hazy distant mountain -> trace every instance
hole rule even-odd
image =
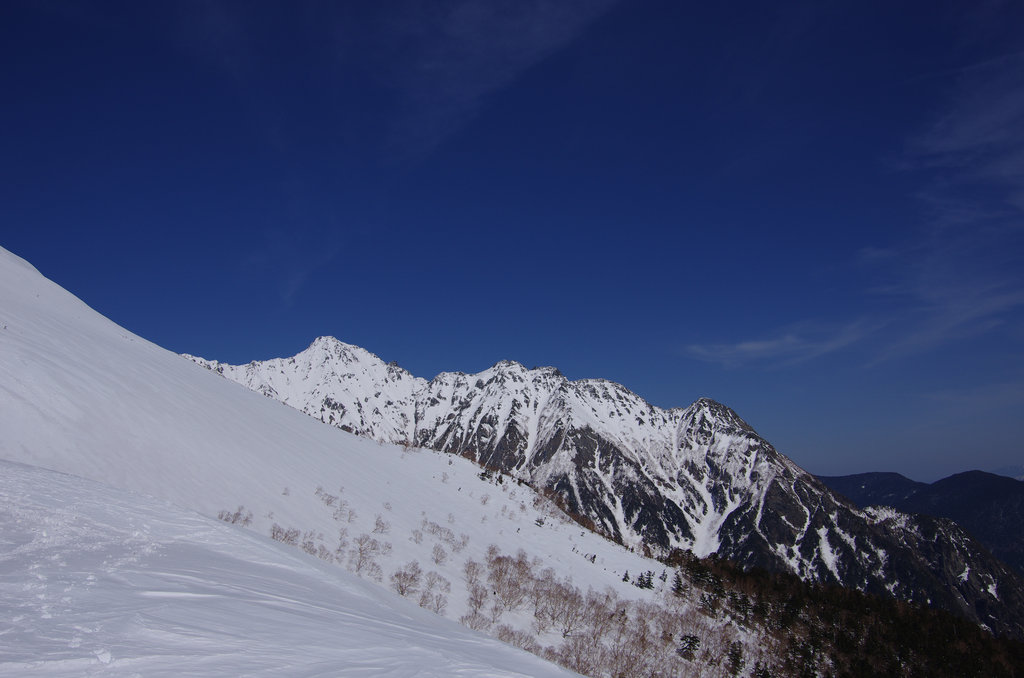
[[[1013,478],[1020,481],[1024,481],[1024,465],[1010,465],[994,469],[993,468],[990,472],[997,475],[1001,475]]]
[[[870,472],[843,476],[817,476],[825,485],[862,507],[877,505],[884,505],[898,507],[922,488],[928,487],[926,483],[914,481],[898,473],[890,472]]]
[[[509,474],[555,496],[571,512],[598,531],[635,549],[663,556],[678,548],[703,556],[714,553],[749,567],[790,571],[807,580],[828,582],[955,610],[997,628],[1021,628],[992,610],[1024,599],[1020,581],[957,526],[949,521],[882,510],[859,511],[775,449],[729,408],[704,398],[687,407],[667,410],[654,407],[620,385],[600,379],[568,380],[555,368],[530,368],[505,360],[478,374],[444,373],[427,382],[365,350],[324,336],[294,357],[232,366],[188,356],[205,367],[338,427],[383,441],[420,446],[464,456]]]
[[[925,514],[953,520],[968,531],[998,557],[1024,575],[1024,482],[983,471],[970,471],[951,476],[931,484],[916,482],[895,473],[871,473],[834,477],[819,477],[823,483],[861,506],[888,505],[905,512]]]

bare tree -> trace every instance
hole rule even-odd
[[[495,637],[502,642],[506,643],[535,654],[540,654],[541,647],[533,635],[521,630],[517,630],[508,625],[503,624],[497,627],[494,632]]]
[[[217,515],[219,519],[232,524],[240,524],[243,526],[247,526],[251,524],[253,516],[252,512],[247,510],[240,504],[235,512],[227,511],[228,510],[222,511]]]
[[[390,544],[383,544],[366,533],[362,533],[353,540],[353,546],[349,554],[350,569],[357,574],[367,576],[379,581],[381,577],[381,569],[376,559],[390,551]]]
[[[403,567],[393,573],[390,578],[393,587],[401,596],[413,596],[419,589],[422,574],[422,570],[415,560],[408,563]]]
[[[469,587],[479,584],[484,573],[484,569],[481,563],[470,558],[465,561],[463,568],[464,577],[466,582]]]
[[[420,596],[419,603],[420,606],[431,610],[439,614],[443,614],[447,606],[447,596],[451,589],[450,582],[444,577],[434,571],[427,573],[423,591]]]
[[[577,588],[572,586],[570,582],[561,582],[552,587],[552,592],[554,601],[553,610],[554,608],[553,620],[556,627],[562,634],[563,638],[571,635],[583,622],[587,611],[584,598]]]
[[[491,558],[491,552],[489,548],[488,579],[497,599],[505,610],[514,610],[521,606],[529,592],[532,579],[531,564],[527,559],[525,552],[520,550],[515,558],[507,556],[497,555]]]
[[[293,546],[298,544],[298,540],[301,532],[296,528],[284,528],[275,523],[271,528],[271,538]]]
[[[485,615],[478,613],[470,613],[460,617],[459,622],[468,628],[475,630],[482,631],[487,629],[491,626],[491,622]]]
[[[467,605],[471,614],[481,614],[483,609],[486,604],[488,597],[487,589],[478,583],[469,584],[468,591]]]
[[[533,607],[534,619],[534,625],[538,633],[543,633],[548,629],[553,621],[552,606],[552,589],[556,582],[555,573],[552,568],[546,568],[529,584],[528,598]]]

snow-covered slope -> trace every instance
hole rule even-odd
[[[843,504],[767,444],[729,409],[707,400],[671,414],[678,429],[668,434],[635,428],[664,414],[608,382],[584,382],[580,393],[566,393],[566,380],[553,369],[527,370],[513,363],[499,363],[490,375],[442,375],[428,384],[429,399],[419,400],[422,384],[393,366],[372,366],[369,382],[362,374],[368,352],[340,368],[321,358],[321,373],[332,372],[363,402],[363,413],[386,420],[400,443],[408,443],[408,398],[414,396],[414,441],[445,442],[438,452],[378,442],[324,425],[135,336],[102,317],[10,253],[0,250],[0,458],[38,465],[158,497],[209,516],[221,516],[287,542],[386,585],[414,560],[423,572],[419,601],[451,618],[472,617],[472,587],[463,567],[471,563],[497,563],[494,553],[521,554],[545,587],[556,580],[642,605],[658,601],[659,590],[642,590],[623,580],[625,574],[658,569],[659,565],[575,525],[528,487],[480,471],[480,466],[449,451],[480,459],[562,497],[569,507],[633,546],[659,545],[658,535],[676,535],[680,544],[728,555],[744,562],[786,562],[806,576],[837,580],[923,602],[930,598],[1002,631],[1020,633],[1020,587],[949,525],[924,526],[907,517],[875,517]],[[492,590],[485,627],[523,631],[533,626],[536,612],[520,601],[500,605]],[[771,652],[762,631],[736,629],[725,616],[705,619],[706,647],[735,633],[752,652]],[[549,627],[537,629],[533,642],[572,665],[576,636],[564,637]],[[675,650],[670,642],[641,656],[677,672]],[[293,396],[318,383],[313,372],[305,382],[292,373]],[[333,389],[334,413],[359,411]],[[596,427],[612,417],[622,421],[607,439]],[[638,624],[657,617],[637,606],[628,617]],[[480,395],[505,393],[510,383],[520,390],[508,402]],[[945,562],[935,571],[920,553]],[[601,605],[618,609],[606,595]],[[622,642],[608,636],[608,649]]]
[[[665,595],[666,582],[659,579],[653,590],[634,587],[637,573],[659,569],[661,565],[581,528],[534,491],[501,476],[484,474],[472,461],[439,452],[379,443],[317,422],[294,409],[257,394],[135,336],[102,317],[11,253],[0,249],[0,458],[60,471],[168,501],[290,543],[301,558],[313,558],[357,572],[362,578],[393,589],[392,576],[416,563],[423,577],[406,596],[450,619],[466,618],[468,623],[580,669],[609,649],[604,661],[621,672],[680,671],[672,635],[659,634],[659,647],[626,654],[623,636],[649,638],[654,631],[636,631],[660,618],[650,606]],[[587,610],[609,610],[590,618],[605,621],[614,612],[621,625],[567,638],[554,622],[535,625],[552,590],[567,595],[574,589],[587,596]],[[727,616],[702,617],[688,626],[703,638],[709,661],[718,662],[723,643],[742,642],[752,658],[773,662],[771,642],[755,630],[737,628]],[[17,620],[0,635],[0,651],[19,662],[31,659],[8,642],[27,624],[42,636],[64,637],[63,617],[42,610]],[[513,558],[518,580],[545,594],[531,602],[498,596],[488,578],[502,562],[502,553]],[[106,637],[130,639],[147,631],[145,615],[129,615]],[[47,568],[59,567],[60,553],[45,553],[45,541],[33,559]],[[222,581],[231,574],[199,573],[195,589],[184,587],[186,593],[202,592],[205,581]],[[211,555],[213,568],[230,571],[226,553]],[[34,510],[17,495],[5,511]],[[682,598],[674,603],[693,615],[697,604]],[[32,584],[30,576],[11,578],[13,589]],[[486,588],[470,583],[473,563]],[[482,591],[483,601],[474,614],[472,593]],[[39,570],[51,583],[60,578]],[[368,658],[365,673],[376,670]],[[144,570],[159,565],[147,559]],[[69,597],[79,587],[69,584]]]
[[[87,676],[292,676],[575,676],[533,656],[434,615],[355,576],[287,546],[162,502],[71,476],[9,462],[0,465],[0,675]]]
[[[943,543],[943,559],[929,558],[914,546],[924,518],[882,524],[845,501],[772,447],[731,409],[704,398],[687,407],[667,410],[654,407],[619,384],[597,379],[570,381],[552,367],[531,369],[505,360],[478,374],[444,373],[426,382],[364,350],[323,336],[295,357],[233,366],[186,356],[211,370],[329,423],[382,441],[408,443],[467,457],[555,494],[572,513],[592,523],[597,531],[636,549],[664,556],[677,548],[703,556],[714,553],[748,566],[788,570],[808,580],[832,582],[874,593],[945,607],[997,628],[1024,632],[1024,589],[1017,578],[951,522],[930,523],[927,530]],[[992,590],[1008,592],[1006,599],[997,600]],[[1010,608],[993,614],[993,605]]]

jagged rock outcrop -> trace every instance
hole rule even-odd
[[[661,556],[679,547],[704,557],[713,553],[750,567],[792,571],[807,580],[829,582],[960,612],[997,632],[1024,636],[1024,588],[1018,578],[952,522],[891,512],[861,511],[777,451],[727,406],[702,398],[685,408],[656,408],[621,385],[599,379],[569,380],[552,367],[531,369],[505,360],[477,374],[443,373],[428,382],[355,346],[322,336],[296,357],[231,366],[187,355],[201,365],[340,428],[388,442],[413,445],[459,454],[555,494],[567,509],[613,540]]]

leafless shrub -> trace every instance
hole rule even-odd
[[[478,583],[469,585],[468,589],[467,606],[471,614],[481,614],[487,602],[488,596],[486,588]]]
[[[423,590],[420,596],[419,603],[420,606],[431,610],[439,614],[443,614],[447,606],[448,601],[447,597],[451,590],[450,582],[444,577],[437,572],[431,571],[426,576]]]
[[[503,624],[495,628],[494,635],[498,640],[535,654],[539,653],[541,648],[534,636],[524,631],[514,629],[510,626]]]
[[[495,599],[487,612],[489,620],[492,624],[497,623],[501,618],[505,609],[501,603]]]
[[[252,511],[248,511],[240,504],[237,509],[233,512],[226,510],[219,512],[218,517],[221,520],[233,524],[239,524],[243,526],[250,526],[253,516]]]
[[[597,638],[603,638],[609,633],[615,621],[615,616],[621,616],[625,614],[625,605],[619,601],[615,589],[608,588],[602,594],[589,589],[585,598],[587,610],[584,623],[587,634]]]
[[[372,531],[376,534],[384,535],[389,533],[391,528],[391,524],[383,519],[384,518],[378,513],[375,518],[375,525]]]
[[[411,534],[410,540],[417,544],[421,544],[424,536],[422,531],[418,529],[414,529]]]
[[[463,573],[467,586],[471,587],[479,584],[484,573],[484,569],[482,564],[470,558],[465,561],[463,568]]]
[[[403,567],[393,573],[390,578],[393,587],[401,596],[412,596],[418,591],[421,582],[422,570],[415,560],[408,563]]]
[[[340,497],[337,495],[332,495],[324,491],[322,487],[318,486],[316,489],[314,494],[329,508],[333,507],[338,502]]]
[[[442,565],[447,561],[448,555],[444,548],[439,544],[435,544],[432,551],[432,559],[435,564]]]
[[[423,531],[433,535],[454,550],[459,543],[455,536],[455,533],[449,528],[423,518],[421,525]]]
[[[390,552],[390,544],[380,542],[363,532],[353,540],[353,546],[349,553],[349,559],[350,569],[357,574],[379,581],[381,577],[381,569],[376,559]]]
[[[530,602],[533,608],[535,617],[543,615],[542,609],[546,606],[546,602],[550,599],[550,591],[556,580],[555,571],[549,567],[541,571],[529,584],[527,595]],[[546,630],[547,625],[544,625],[539,631]]]
[[[473,630],[482,631],[486,630],[491,627],[491,622],[488,617],[478,612],[472,612],[463,616],[458,620],[461,624]]]
[[[340,561],[348,546],[348,530],[345,526],[338,529],[338,545],[336,549],[336,559]]]
[[[318,535],[311,530],[303,533],[300,544],[301,549],[309,554],[314,555],[317,553],[317,548],[316,541],[318,538],[322,541],[322,535]]]
[[[583,635],[577,635],[567,638],[557,649],[552,652],[552,661],[583,675],[606,675],[601,669],[604,663],[602,660],[606,654],[597,639]],[[612,673],[616,676],[621,675]]]
[[[505,610],[514,610],[521,606],[529,593],[532,576],[532,565],[527,559],[526,553],[520,550],[514,558],[509,556],[497,555],[488,559],[488,579],[498,601]],[[489,557],[492,549],[488,549]]]
[[[270,534],[271,538],[293,546],[298,544],[298,540],[301,532],[296,528],[289,528],[285,529],[276,523],[272,525]]]
[[[334,554],[323,544],[318,544],[317,551],[315,555],[319,558],[326,561],[331,562],[335,560]]]
[[[455,543],[450,545],[454,553],[458,553],[462,551],[468,544],[470,539],[469,535],[465,533],[460,533],[459,540]]]
[[[552,620],[556,629],[560,631],[563,637],[568,637],[582,625],[587,609],[583,595],[569,582],[555,584],[552,588],[553,610]]]

